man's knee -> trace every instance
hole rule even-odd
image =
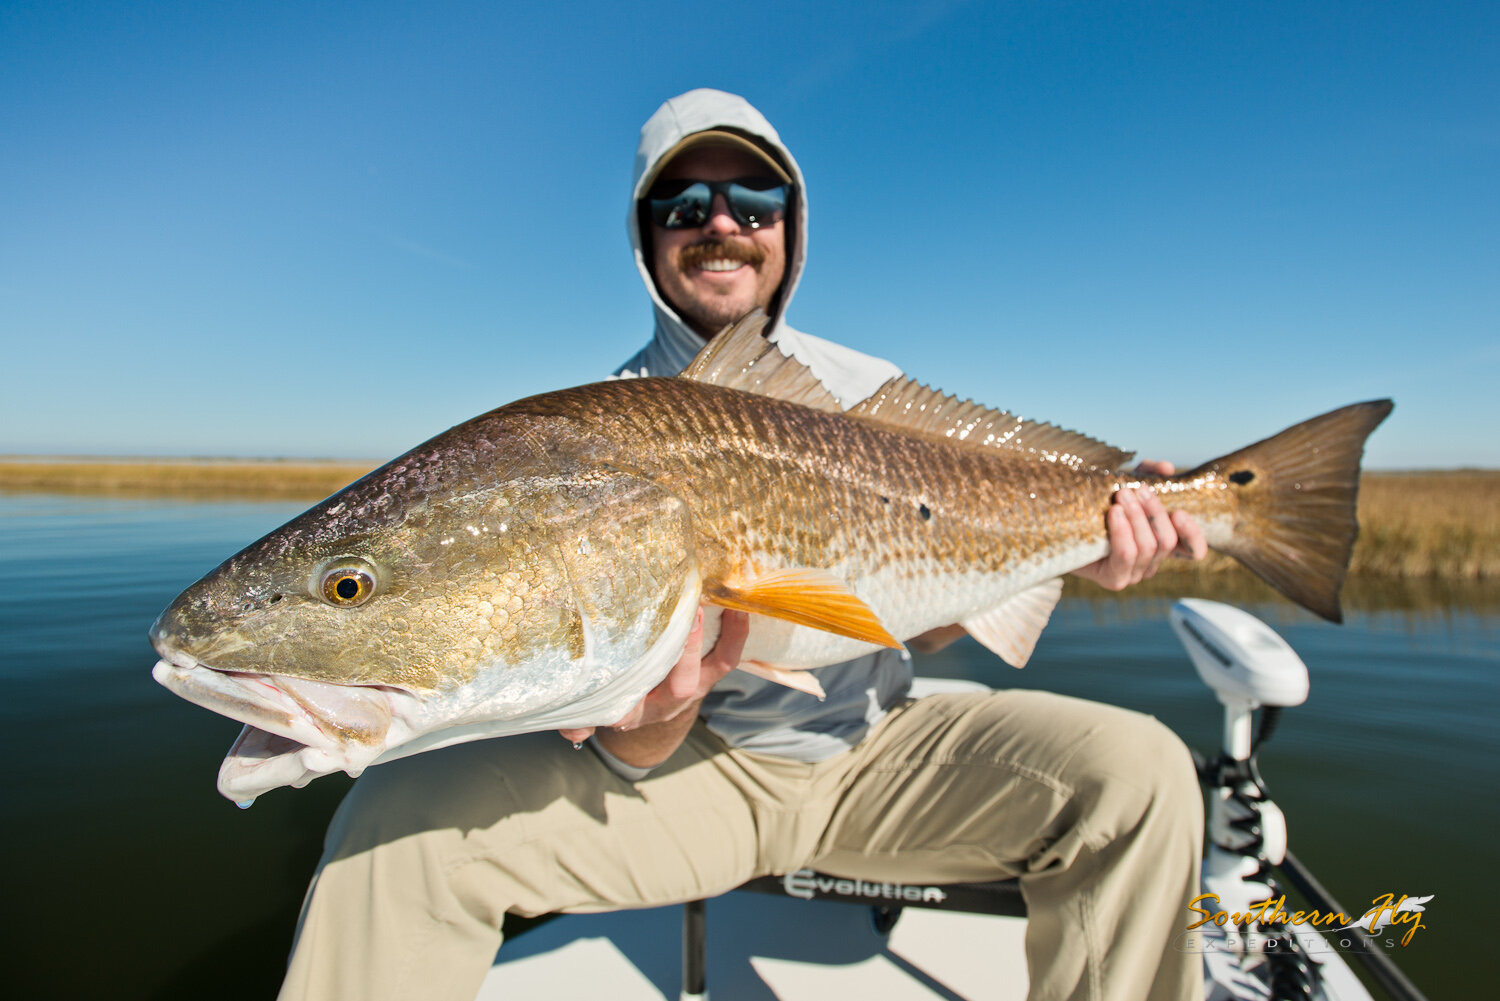
[[[1111,827],[1130,828],[1152,816],[1185,830],[1202,831],[1202,796],[1191,756],[1181,739],[1170,729],[1152,716],[1116,709],[1103,717],[1088,741],[1081,746],[1068,768],[1077,789],[1117,815]]]
[[[570,773],[599,766],[593,756],[573,751],[553,734],[534,734],[517,737],[471,742],[403,758],[368,769],[351,788],[329,828],[325,854],[330,860],[413,838],[429,840],[433,835],[459,839],[479,830],[496,836],[514,816],[542,811],[547,806],[589,786]]]

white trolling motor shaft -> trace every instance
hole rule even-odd
[[[1234,762],[1248,762],[1253,753],[1252,720],[1256,707],[1279,708],[1304,703],[1309,690],[1308,670],[1299,656],[1280,636],[1255,617],[1233,606],[1200,599],[1182,599],[1172,609],[1170,621],[1202,680],[1213,690],[1224,708],[1222,747],[1224,758]],[[1263,875],[1260,862],[1247,851],[1274,865],[1284,860],[1287,843],[1286,823],[1281,810],[1248,780],[1215,788],[1210,807],[1209,830],[1211,845],[1205,863],[1204,889],[1219,895],[1221,908],[1243,911],[1269,894],[1269,886],[1254,877]],[[1259,830],[1259,845],[1247,831],[1251,820]]]

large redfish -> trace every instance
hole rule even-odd
[[[524,399],[460,425],[371,473],[226,561],[178,597],[152,627],[157,680],[185,698],[248,724],[220,770],[220,792],[242,802],[269,789],[455,742],[521,732],[612,724],[661,679],[679,656],[699,605],[753,612],[744,668],[816,692],[815,676],[790,672],[833,664],[956,622],[1013,665],[1025,664],[1060,592],[1060,576],[1106,554],[1105,514],[1115,490],[1143,481],[1200,521],[1211,546],[1237,558],[1294,601],[1337,621],[1340,589],[1355,535],[1355,500],[1363,441],[1392,408],[1388,400],[1349,405],[1170,479],[1118,472],[1129,455],[1091,438],[999,413],[898,378],[846,413],[805,369],[760,337],[762,316],[718,336],[682,376],[611,381]]]

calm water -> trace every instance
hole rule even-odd
[[[238,811],[213,790],[217,765],[240,726],[179,700],[151,682],[146,627],[177,592],[228,554],[302,510],[298,503],[206,503],[0,495],[0,677],[3,681],[4,821],[10,861],[6,895],[13,928],[7,950],[21,968],[13,996],[264,998],[275,993],[302,891],[318,853],[322,830],[348,782],[341,776],[265,796],[248,812]],[[1313,672],[1309,703],[1289,713],[1262,757],[1263,773],[1289,818],[1292,847],[1348,907],[1359,909],[1379,893],[1436,894],[1415,941],[1396,958],[1431,998],[1487,995],[1493,979],[1494,833],[1500,826],[1495,780],[1500,758],[1500,601],[1477,588],[1432,593],[1410,587],[1393,601],[1364,592],[1344,628],[1325,625],[1282,603],[1251,606],[1298,648]],[[1217,745],[1220,714],[1166,625],[1167,599],[1064,600],[1028,669],[1015,673],[967,641],[926,662],[923,673],[975,678],[990,684],[1043,687],[1153,712],[1206,752]]]

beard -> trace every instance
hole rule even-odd
[[[665,233],[653,228],[652,235],[660,241],[650,248],[651,276],[661,297],[694,332],[708,339],[758,306],[772,313],[785,275],[784,236],[779,222],[772,232],[750,236],[726,233]],[[704,266],[727,261],[741,265],[727,272],[711,272]]]
[[[682,290],[676,298],[667,291],[667,297],[680,316],[705,337],[712,338],[724,327],[737,321],[757,306],[769,309],[770,303],[762,304],[740,293],[721,295],[695,290]],[[680,248],[673,268],[680,276],[688,276],[712,261],[736,261],[755,271],[758,285],[760,271],[768,257],[766,249],[747,241],[709,239]]]

